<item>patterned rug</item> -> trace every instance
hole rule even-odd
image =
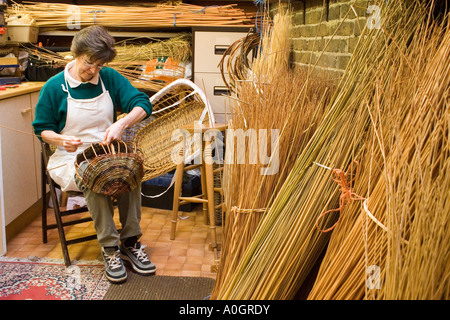
[[[74,261],[72,266],[66,268],[62,260],[36,259],[31,258],[27,259],[12,258],[0,257],[0,300],[101,300],[108,290],[110,285],[104,274],[104,268],[100,261]]]

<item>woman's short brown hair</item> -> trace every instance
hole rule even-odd
[[[72,41],[71,50],[75,58],[85,54],[91,62],[101,60],[103,64],[112,61],[116,55],[116,51],[114,47],[115,41],[114,39],[103,26],[93,25],[80,30],[74,37]]]

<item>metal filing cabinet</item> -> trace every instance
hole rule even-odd
[[[228,97],[229,91],[225,85],[220,71],[219,64],[226,49],[236,41],[246,36],[251,28],[241,27],[194,27],[193,30],[193,80],[196,85],[204,91],[210,103],[216,119],[217,123],[226,123],[233,111]],[[228,74],[225,74],[226,79]]]

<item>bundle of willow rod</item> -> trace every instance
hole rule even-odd
[[[147,89],[154,91],[158,91],[170,82],[184,77],[184,68],[180,66],[175,66],[171,69],[165,69],[166,76],[169,80],[165,81],[161,81],[157,79],[144,79],[142,75],[143,70],[149,61],[161,58],[169,57],[179,63],[188,61],[192,57],[191,46],[192,37],[188,34],[184,34],[176,37],[165,40],[161,40],[153,39],[153,41],[146,44],[130,44],[130,41],[134,41],[135,39],[124,40],[116,44],[117,56],[109,65],[115,69],[130,80],[135,82],[135,84]],[[161,68],[164,68],[164,64],[161,62]]]
[[[290,58],[285,54],[291,50],[286,45],[290,40],[284,37],[291,27],[287,21],[289,17],[281,13],[284,8],[279,9],[280,13],[275,16],[275,22],[270,18],[269,11],[269,2],[262,4],[262,12],[258,20],[262,32],[258,32],[259,28],[254,28],[244,37],[235,42],[227,48],[219,64],[220,69],[224,83],[232,93],[236,93],[237,82],[251,79],[253,72],[265,72],[268,70],[261,70],[261,61],[272,66],[278,57],[282,57],[282,61],[286,61]],[[250,62],[255,55],[255,51],[262,46],[263,50],[257,53],[257,58],[252,62]],[[281,68],[287,67],[282,63],[276,64]],[[277,51],[273,46],[278,46],[281,51]],[[264,39],[262,41],[261,33]]]
[[[289,11],[283,12],[282,7],[280,13],[275,16],[273,20],[273,27],[269,27],[264,30],[261,37],[261,42],[260,46],[264,49],[255,58],[252,64],[252,71],[255,77],[259,77],[257,81],[266,81],[270,83],[272,78],[278,71],[282,71],[288,68],[290,63],[289,61],[291,45],[291,33],[292,25],[291,18]]]
[[[163,57],[171,57],[176,60],[181,62],[185,62],[191,59],[192,55],[191,47],[192,43],[192,36],[189,34],[181,34],[181,35],[165,40],[144,37],[127,39],[120,41],[115,44],[115,47],[117,54],[114,60],[118,62],[146,61]],[[45,48],[32,44],[26,44],[28,45],[21,48],[30,54],[38,56],[41,60],[53,61],[60,64],[65,64],[70,60],[71,54],[70,52],[63,52],[57,53]],[[140,43],[142,40],[149,40],[149,43]]]
[[[450,141],[449,137],[450,119],[450,102],[448,98],[450,91],[450,31],[447,19],[443,26],[439,26],[435,32],[427,34],[424,26],[424,43],[433,43],[434,47],[424,47],[422,54],[431,57],[419,74],[417,90],[411,100],[411,112],[404,121],[410,124],[392,144],[392,155],[386,165],[388,180],[386,184],[388,189],[387,226],[389,230],[388,234],[385,278],[381,288],[382,297],[386,299],[450,299],[450,205],[448,199],[450,191]]]
[[[219,64],[219,67],[224,83],[231,92],[236,93],[236,82],[241,81],[248,79],[251,68],[251,61],[252,51],[256,49],[260,44],[260,37],[259,33],[249,33],[243,38],[235,42],[227,48]]]
[[[306,79],[305,73],[299,71],[285,70],[272,79],[272,83],[264,85],[264,93],[254,87],[252,82],[245,83],[240,86],[242,113],[233,117],[232,122],[228,129],[245,132],[255,129],[254,141],[261,140],[267,133],[267,157],[276,156],[279,165],[275,166],[274,161],[268,164],[262,164],[260,156],[262,145],[258,145],[258,150],[251,150],[251,143],[246,144],[245,163],[239,164],[238,149],[230,163],[227,163],[227,153],[223,180],[226,209],[223,245],[215,289],[219,289],[223,280],[234,270],[264,213],[272,195],[277,193],[290,171],[297,153],[303,148],[313,132],[323,112],[323,108],[330,96],[330,90],[325,81],[321,79],[310,79],[305,85]],[[284,133],[277,141],[273,140],[271,129],[282,131],[285,124]],[[258,163],[253,164],[249,161],[253,155],[259,155]],[[297,110],[292,111],[291,106],[299,99]],[[277,169],[277,171],[268,175],[262,175],[267,171]],[[277,112],[273,111],[272,105],[277,105]],[[292,88],[292,83],[299,84]],[[212,298],[216,297],[213,292]]]
[[[191,57],[191,35],[184,34],[179,36],[165,40],[151,39],[151,42],[144,44],[135,44],[136,39],[129,39],[118,42],[115,47],[117,51],[117,57],[107,65],[113,68],[135,84],[137,86],[152,91],[158,91],[168,84],[160,81],[144,79],[142,77],[143,69],[149,60],[165,57],[170,57],[180,62],[187,62]],[[53,52],[48,49],[39,47],[35,45],[30,44],[22,48],[31,55],[37,57],[40,61],[49,63],[53,65],[64,66],[70,61],[72,57],[70,52]],[[174,74],[173,81],[180,77]]]
[[[371,118],[367,105],[373,103],[373,98],[376,87],[377,65],[384,62],[382,58],[394,48],[384,39],[382,30],[365,28],[355,52],[326,110],[323,118],[306,147],[300,152],[290,173],[259,225],[238,265],[232,274],[223,285],[218,295],[218,299],[289,299],[294,296],[316,262],[327,243],[330,233],[319,231],[334,227],[341,210],[339,199],[346,194],[350,199],[357,198],[352,191],[351,174],[345,184],[350,184],[349,189],[343,192],[332,179],[332,169],[338,169],[351,173],[352,164],[361,159],[363,149],[367,139],[367,131]],[[381,10],[386,13],[384,25],[388,30],[398,32],[400,39],[408,39],[407,35],[400,26],[417,19],[417,15],[408,16],[409,11],[402,3],[389,3],[389,9],[382,5]],[[323,213],[340,208],[335,213],[327,214],[318,222]],[[398,21],[402,16],[405,21]]]
[[[342,221],[335,228],[309,299],[444,299],[449,297],[449,225],[448,204],[446,200],[449,190],[449,140],[441,137],[448,127],[449,104],[442,98],[449,89],[449,66],[448,25],[432,27],[427,19],[427,7],[414,6],[405,10],[400,28],[390,33],[383,28],[385,38],[391,47],[375,67],[373,103],[367,106],[371,113],[372,126],[361,165],[361,174],[355,184],[355,193],[367,195],[363,205],[357,203],[344,209]]]
[[[259,222],[263,216],[270,199],[280,188],[290,171],[296,156],[311,136],[321,117],[325,106],[330,96],[330,85],[321,78],[307,78],[307,74],[299,70],[290,70],[287,64],[282,63],[289,54],[290,21],[287,12],[276,15],[272,29],[264,34],[269,38],[264,41],[266,45],[262,47],[261,57],[270,67],[261,69],[260,63],[251,67],[253,77],[247,81],[237,81],[238,100],[236,99],[235,113],[229,125],[230,130],[255,133],[254,140],[250,137],[249,142],[263,141],[261,135],[267,135],[268,145],[263,157],[273,156],[270,163],[261,160],[261,151],[265,146],[260,143],[256,149],[252,143],[245,144],[245,163],[240,162],[240,150],[227,144],[223,183],[226,208],[224,238],[219,268],[212,299],[220,299],[220,292],[237,266]],[[272,140],[271,129],[279,130],[279,141]],[[268,175],[268,167],[277,171]],[[257,161],[251,161],[252,156],[260,157]],[[267,74],[275,70],[272,76]],[[298,105],[293,110],[292,105]],[[275,47],[276,52],[271,54]],[[276,168],[275,161],[279,164]]]
[[[72,5],[60,3],[47,3],[29,2],[25,1],[21,4],[14,4],[25,14],[29,14],[36,20],[36,24],[41,30],[58,29],[66,30],[68,27],[68,23],[75,21],[82,27],[90,25],[94,23],[108,27],[117,28],[150,28],[173,27],[210,26],[240,26],[252,23],[249,15],[241,9],[235,8],[235,5],[210,6],[205,7],[196,5],[184,4],[174,5],[157,4],[150,6],[140,6],[136,5],[130,6],[88,5]],[[17,12],[16,8],[8,8],[7,12]]]
[[[165,40],[161,40],[150,38],[150,42],[142,44],[135,44],[136,41],[142,40],[142,38],[127,39],[117,42],[115,46],[117,53],[115,60],[120,61],[139,61],[143,60],[146,61],[163,57],[170,57],[180,62],[185,62],[191,59],[192,55],[191,45],[192,47],[192,35],[187,33]]]

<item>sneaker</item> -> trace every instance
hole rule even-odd
[[[120,256],[120,251],[116,250],[111,254],[107,254],[103,247],[101,251],[104,260],[105,268],[105,275],[108,280],[113,283],[117,283],[124,282],[127,278],[126,268],[124,266],[122,260]]]
[[[123,243],[120,248],[121,255],[123,260],[129,262],[134,270],[138,273],[142,275],[147,275],[155,273],[156,269],[155,265],[151,262],[146,253],[144,249],[146,246],[141,244],[140,242],[136,242],[134,246],[130,247],[126,247]]]

